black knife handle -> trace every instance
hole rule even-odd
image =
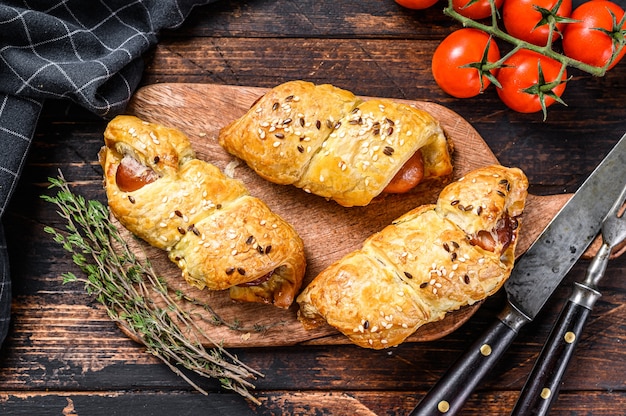
[[[498,320],[494,322],[455,363],[421,401],[410,414],[410,416],[439,415],[453,415],[459,411],[469,396],[482,379],[495,365],[516,337],[520,327],[530,321],[527,317],[515,308],[510,305],[501,313]]]
[[[565,305],[524,386],[511,415],[516,416],[547,415],[556,399],[561,385],[561,381],[573,354],[587,319],[596,300],[600,295],[599,291],[579,283],[575,283],[572,295]]]

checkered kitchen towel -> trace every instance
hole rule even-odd
[[[172,29],[180,25],[196,5],[209,4],[212,0],[0,0],[0,345],[5,337],[9,326],[11,292],[7,249],[1,219],[20,174],[31,142],[43,101],[47,99],[69,99],[103,117],[110,118],[123,111],[140,80],[143,69],[142,54],[157,42],[157,35],[161,29]]]

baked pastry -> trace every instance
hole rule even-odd
[[[220,144],[230,153],[245,161],[257,174],[274,183],[294,185],[307,191],[333,200],[344,206],[364,206],[383,192],[406,192],[425,179],[448,176],[452,171],[450,152],[451,148],[438,122],[429,114],[412,106],[385,99],[363,101],[350,92],[328,84],[318,85],[303,81],[292,81],[280,85],[269,91],[255,103],[245,115],[221,129],[218,139]]]
[[[311,328],[326,322],[337,329],[359,346],[377,349],[398,345],[424,324],[442,319],[446,313],[476,302],[496,292],[508,277],[513,267],[519,226],[527,192],[527,179],[521,170],[494,165],[476,170],[444,188],[436,204],[421,206],[403,215],[381,231],[369,237],[360,249],[349,254],[320,273],[297,298],[300,308],[297,316],[306,328]]]
[[[181,268],[184,279],[190,284],[200,289],[220,290],[229,289],[232,299],[254,302],[272,303],[279,307],[288,308],[300,288],[305,269],[303,242],[292,227],[269,209],[262,201],[251,196],[241,182],[226,177],[216,166],[196,158],[188,138],[181,132],[172,128],[146,122],[132,116],[118,116],[109,123],[104,133],[105,145],[99,154],[105,175],[106,192],[111,213],[130,231],[153,246],[167,251],[169,258]]]

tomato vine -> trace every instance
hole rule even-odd
[[[455,10],[453,6],[453,0],[448,0],[448,5],[444,10],[445,14],[460,22],[465,27],[469,27],[481,30],[514,46],[514,48],[507,55],[502,58],[503,61],[518,50],[523,49],[527,49],[541,54],[555,60],[563,65],[581,70],[594,76],[604,76],[609,67],[608,63],[601,67],[594,66],[570,57],[553,49],[552,39],[549,38],[545,45],[536,45],[513,36],[500,28],[499,23],[499,19],[500,15],[494,0],[489,0],[492,10],[490,23],[484,23],[464,16]],[[626,45],[626,29],[623,28],[626,22],[626,13],[620,21],[615,23],[614,29],[611,35],[615,39],[613,56],[619,56]],[[555,25],[563,19],[555,18],[544,18],[550,28],[550,37],[554,31]]]

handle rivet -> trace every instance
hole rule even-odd
[[[480,353],[485,357],[490,355],[492,351],[492,348],[487,344],[483,344],[480,348]]]
[[[548,388],[543,388],[540,394],[540,397],[545,400],[547,400],[551,395],[551,390]]]
[[[439,402],[437,407],[438,409],[441,413],[446,413],[448,412],[450,408],[450,404],[447,401],[443,400]]]
[[[570,331],[566,333],[565,332],[564,338],[565,342],[569,344],[573,343],[575,341],[576,337],[575,333],[574,333]]]

